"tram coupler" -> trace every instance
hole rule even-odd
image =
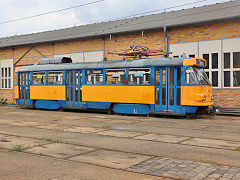
[[[218,106],[216,105],[212,105],[210,106],[209,107],[209,115],[212,116],[216,115],[216,110],[217,112]]]

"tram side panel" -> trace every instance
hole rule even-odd
[[[98,102],[107,103],[113,103],[113,111],[118,113],[131,114],[147,114],[151,113],[154,109],[155,97],[155,87],[153,86],[83,86],[83,99],[86,103],[86,108],[91,108],[90,102],[95,103],[100,103]]]
[[[40,86],[32,85],[30,88],[30,99],[36,100],[35,101],[34,105],[36,108],[51,109],[58,109],[62,107],[65,107],[66,97],[66,89],[65,85],[57,86],[52,86],[48,85]]]

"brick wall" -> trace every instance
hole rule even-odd
[[[90,51],[104,50],[103,49],[103,40],[98,38],[98,39],[80,40],[76,41],[72,41],[59,43],[55,43],[54,48],[54,53],[57,54],[61,54],[77,52]]]
[[[0,90],[0,99],[7,99],[7,103],[13,103],[14,102],[13,97],[13,90]]]
[[[205,40],[216,39],[226,38],[235,37],[239,37],[240,35],[240,21],[231,21],[233,22],[228,22],[213,24],[201,26],[188,27],[182,28],[171,29],[170,42],[173,43],[177,43],[195,41]]]
[[[240,89],[213,89],[214,101],[214,102],[216,105],[225,106],[236,106],[240,107]]]

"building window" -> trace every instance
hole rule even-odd
[[[38,85],[46,84],[46,72],[33,72],[33,84]]]
[[[236,87],[240,87],[240,71],[233,71],[233,86]]]
[[[224,53],[224,69],[229,69],[230,67],[230,53]]]
[[[109,84],[125,84],[126,82],[126,73],[124,69],[119,69],[115,70],[106,70],[106,83]]]
[[[56,72],[52,71],[49,71],[48,74],[48,84],[63,84],[63,72],[59,72],[55,71]]]
[[[129,81],[128,79],[129,84],[150,84],[151,76],[150,72],[150,68],[140,68],[136,69],[130,69],[129,72]]]
[[[233,52],[233,68],[240,68],[240,52]]]
[[[223,69],[223,83],[224,87],[240,87],[240,52],[227,52],[223,54],[224,59],[223,60],[224,64]]]
[[[11,89],[12,87],[12,68],[10,67],[2,67],[1,70],[1,89]]]
[[[212,84],[213,87],[218,87],[220,86],[219,79],[219,53],[212,53],[210,54],[204,54],[202,55],[203,59],[207,60],[207,66],[205,68],[206,73],[209,79]]]
[[[93,70],[86,70],[86,74],[85,78],[86,84],[103,84],[103,70],[101,69],[97,69]]]
[[[203,60],[204,58],[207,62],[207,66],[204,68],[209,69],[209,54],[203,54]]]

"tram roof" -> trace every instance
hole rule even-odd
[[[78,63],[74,63],[54,64],[50,64],[42,65],[36,64],[31,66],[27,66],[21,67],[17,70],[20,72],[31,71],[36,71],[55,70],[61,70],[82,69],[89,69],[110,68],[127,68],[125,67],[134,68],[142,67],[159,66],[176,66],[183,65],[183,60],[187,58],[175,58],[169,59],[171,58],[155,58],[153,59],[148,59],[130,60],[126,60],[108,61],[94,62]]]

